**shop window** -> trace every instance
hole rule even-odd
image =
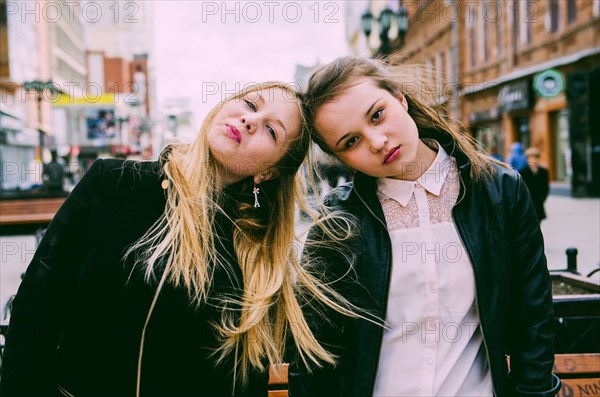
[[[497,123],[492,123],[477,127],[474,131],[474,136],[479,142],[484,150],[493,157],[501,161],[505,161],[504,144],[504,136],[501,131],[500,125]]]
[[[571,159],[571,151],[569,139],[569,113],[568,108],[560,111],[550,113],[551,129],[551,135],[553,138],[555,179],[566,181],[570,180],[572,174]]]
[[[530,129],[530,123],[529,116],[519,116],[514,118],[516,135],[517,135],[517,141],[522,143],[524,148],[528,148],[531,144]]]

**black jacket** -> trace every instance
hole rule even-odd
[[[537,396],[550,396],[557,393],[560,383],[552,373],[554,330],[551,283],[547,268],[542,236],[528,192],[517,172],[494,164],[496,176],[486,182],[472,183],[470,176],[470,160],[451,142],[443,147],[448,154],[456,158],[461,180],[460,194],[452,213],[458,231],[474,268],[478,306],[485,346],[491,370],[495,395],[499,397],[519,395],[514,390],[554,390],[530,394]],[[328,273],[341,293],[351,301],[385,320],[390,281],[392,248],[381,205],[376,195],[376,180],[358,172],[354,182],[333,190],[327,200],[329,206],[355,214],[359,226],[358,236],[347,244],[344,254],[354,253],[354,262],[349,273],[340,252],[327,248],[327,243],[312,247],[308,243],[306,253],[326,259]],[[298,360],[292,363],[289,374],[290,396],[371,396],[374,389],[384,328],[364,320],[345,318],[330,312],[328,323],[317,312],[308,314],[320,340],[339,356],[338,366],[315,369],[309,376]],[[511,354],[511,374],[509,379],[506,356]],[[310,237],[318,241],[324,238],[314,231]],[[397,375],[410,378],[410,372]]]
[[[51,223],[27,270],[14,302],[6,343],[0,383],[0,393],[3,397],[20,396],[59,396],[58,385],[75,396],[133,396],[135,392],[138,354],[142,329],[158,284],[157,279],[147,284],[136,270],[128,281],[133,260],[122,261],[125,250],[148,230],[164,211],[167,192],[161,188],[161,173],[157,162],[134,163],[115,160],[97,160],[67,199]],[[146,330],[141,377],[141,396],[231,396],[233,387],[232,364],[229,360],[217,367],[211,354],[220,343],[210,321],[220,321],[218,302],[215,298],[198,308],[192,305],[185,290],[166,284],[161,291]],[[231,224],[222,218],[216,222],[222,251],[228,258],[232,272],[241,278],[237,261],[232,257]],[[214,298],[222,294],[240,294],[237,283],[223,271],[216,270],[210,296]],[[237,385],[235,396],[267,396],[267,374],[251,374],[249,387],[243,393]]]

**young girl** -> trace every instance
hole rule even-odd
[[[159,162],[96,160],[55,216],[29,266],[14,302],[3,362],[0,392],[4,397],[69,395],[80,396],[267,396],[268,364],[280,363],[289,323],[293,338],[307,362],[333,362],[333,357],[315,341],[295,296],[293,284],[297,279],[308,292],[330,303],[328,289],[300,268],[294,248],[294,199],[300,196],[297,173],[310,144],[298,94],[282,83],[257,85],[220,103],[209,113],[194,144],[173,145],[163,152]]]
[[[341,58],[317,70],[311,78],[305,100],[314,140],[326,151],[357,171],[353,182],[334,190],[325,201],[332,208],[344,210],[355,216],[359,226],[354,239],[348,242],[347,252],[355,254],[348,272],[346,259],[327,249],[323,238],[312,239],[320,242],[316,248],[306,247],[312,258],[325,257],[332,281],[344,276],[344,282],[333,283],[349,300],[385,320],[386,328],[361,319],[333,315],[316,326],[319,340],[339,356],[339,364],[308,373],[300,363],[290,367],[290,392],[292,396],[513,396],[518,395],[551,396],[557,393],[561,383],[551,372],[553,364],[553,319],[551,285],[546,265],[543,240],[529,195],[518,174],[475,149],[473,142],[431,107],[403,88],[416,86],[415,81],[404,77],[402,68],[391,68],[380,61],[360,58]],[[505,355],[510,355],[510,374]]]

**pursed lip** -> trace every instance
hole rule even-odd
[[[241,133],[240,132],[237,127],[233,126],[235,125],[226,124],[226,128],[228,137],[238,143],[241,143],[242,137]]]
[[[400,145],[399,145],[395,147],[391,149],[390,149],[384,157],[383,162],[383,164],[386,164],[394,160],[398,157],[399,153]]]

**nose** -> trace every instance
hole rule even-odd
[[[388,141],[388,137],[384,134],[380,133],[370,133],[367,137],[372,152],[374,153],[378,153],[382,150],[383,150],[386,145]]]
[[[247,114],[249,115],[243,115],[240,120],[243,126],[243,128],[245,128],[248,133],[252,134],[257,131],[258,122],[257,117],[251,114]]]

